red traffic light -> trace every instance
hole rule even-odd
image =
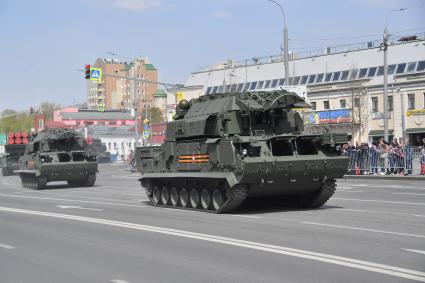
[[[90,79],[91,75],[91,69],[90,71],[91,67],[91,66],[90,64],[86,64],[85,67],[85,79]]]

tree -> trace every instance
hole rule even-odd
[[[4,132],[5,133],[10,132],[25,131],[29,132],[33,126],[33,116],[26,112],[18,114],[15,110],[7,109],[1,113],[1,117],[6,117],[1,119],[0,120],[0,132]]]
[[[161,123],[163,123],[163,114],[161,110],[157,107],[151,107],[149,113],[149,117],[152,124]]]
[[[53,120],[54,116],[54,111],[61,108],[62,107],[58,104],[48,102],[44,101],[46,102],[42,102],[39,107],[39,111],[45,115],[45,119],[48,121]]]

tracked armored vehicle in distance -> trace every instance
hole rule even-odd
[[[19,168],[19,161],[20,157],[24,155],[25,149],[26,144],[7,144],[9,145],[5,145],[5,153],[1,159],[0,167],[1,167],[3,176],[9,176],[14,174],[14,170],[18,170]]]
[[[90,187],[95,184],[98,167],[96,156],[87,154],[85,150],[85,141],[83,136],[72,130],[57,128],[44,130],[32,136],[30,142],[27,144],[25,153],[20,160],[20,169],[16,171],[19,175],[23,186],[28,188],[41,189],[45,187],[48,182],[55,181],[67,181],[70,186],[83,186]]]
[[[190,102],[182,101],[178,104],[175,120],[167,124],[165,142],[159,147],[141,147],[137,149],[141,173],[140,181],[152,203],[157,206],[191,209],[222,213],[233,212],[248,198],[263,197],[280,198],[304,208],[317,208],[325,204],[335,191],[335,179],[342,177],[347,169],[348,159],[340,154],[335,146],[347,142],[347,134],[303,135],[303,122],[299,113],[292,109],[310,106],[295,93],[282,91],[239,93],[226,93],[203,96]]]

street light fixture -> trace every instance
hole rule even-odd
[[[286,17],[285,12],[282,6],[277,2],[273,0],[267,0],[270,2],[278,6],[280,9],[283,15],[284,26],[283,33],[283,40],[284,56],[285,76],[285,85],[288,85],[289,83],[289,64],[288,45],[288,31],[286,23]]]
[[[385,27],[383,37],[383,43],[381,44],[380,49],[384,51],[384,118],[383,116],[384,122],[384,140],[388,142],[388,137],[389,139],[388,132],[388,72],[387,53],[389,36],[388,29],[387,24],[388,26],[388,19],[391,13],[400,12],[407,10],[407,8],[399,8],[401,9],[397,9],[389,11],[386,16],[385,21]]]

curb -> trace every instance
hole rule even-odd
[[[425,181],[425,175],[407,176],[387,175],[344,175],[343,179],[365,179],[384,180],[416,180]]]

